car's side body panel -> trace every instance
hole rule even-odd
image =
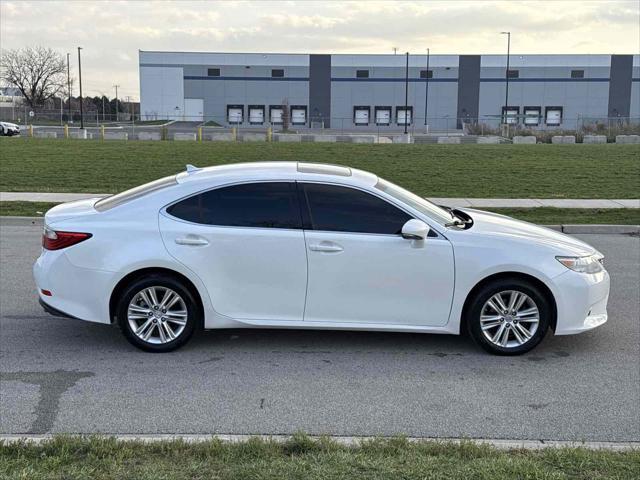
[[[305,231],[309,263],[309,279],[305,317],[305,321],[430,326],[442,326],[447,323],[454,285],[454,272],[453,249],[446,238],[429,238],[425,240],[407,240],[398,235],[379,235],[335,232]],[[338,251],[323,251],[323,246],[334,247]]]
[[[216,311],[223,315],[240,320],[272,320],[299,321],[303,319],[307,277],[307,261],[302,230],[267,228],[245,228],[202,225],[182,221],[161,213],[159,222],[165,247],[174,259],[198,274],[205,284]]]

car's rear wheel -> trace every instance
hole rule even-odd
[[[167,352],[178,348],[186,343],[192,335],[199,320],[199,310],[192,294],[183,284],[171,276],[159,275],[151,275],[134,281],[123,291],[117,305],[117,320],[126,338],[137,347],[150,352]]]
[[[533,283],[523,279],[502,279],[489,283],[481,288],[470,301],[469,307],[466,312],[466,321],[469,332],[473,339],[484,349],[491,353],[501,355],[518,355],[527,352],[536,346],[543,339],[547,332],[551,321],[552,310],[550,302],[546,295]]]

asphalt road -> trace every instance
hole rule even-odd
[[[30,268],[39,251],[40,228],[3,226],[0,232],[1,257],[0,300],[0,433],[191,433],[284,434],[302,430],[314,434],[357,435],[407,434],[411,436],[604,441],[640,441],[640,238],[620,235],[581,235],[607,255],[607,266],[612,276],[609,323],[592,332],[572,337],[548,337],[537,349],[522,357],[509,358],[486,355],[464,337],[408,334],[272,331],[206,332],[179,351],[162,355],[142,353],[128,344],[116,328],[47,316],[37,304]]]

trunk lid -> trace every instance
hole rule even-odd
[[[45,224],[50,226],[57,223],[65,220],[97,214],[97,212],[94,207],[95,202],[101,197],[93,198],[68,202],[58,205],[52,208],[45,213]]]

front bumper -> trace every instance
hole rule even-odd
[[[597,274],[587,274],[579,273],[568,270],[554,279],[556,291],[556,299],[558,314],[555,335],[568,335],[581,333],[595,328],[605,323],[608,319],[607,308],[610,286],[610,278],[608,272],[604,271]]]

